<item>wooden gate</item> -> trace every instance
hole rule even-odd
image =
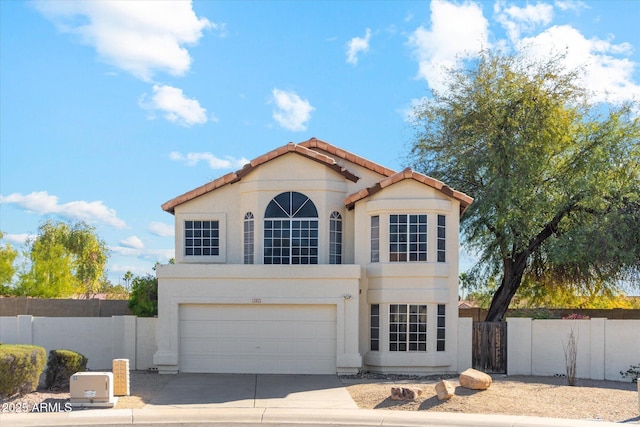
[[[474,322],[473,327],[472,350],[472,364],[473,368],[487,373],[507,373],[507,322]]]

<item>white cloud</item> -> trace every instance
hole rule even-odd
[[[191,1],[38,1],[34,5],[44,16],[56,24],[60,31],[77,35],[81,42],[95,48],[101,60],[118,68],[124,70],[145,81],[151,81],[155,71],[165,72],[177,76],[184,75],[191,65],[191,57],[184,45],[195,45],[202,36],[202,30],[218,27],[205,18],[195,16]]]
[[[28,241],[29,240],[33,239],[37,236],[24,233],[18,234],[10,234],[4,233],[3,236],[3,240],[5,240],[12,243],[22,245]]]
[[[578,0],[556,0],[554,4],[558,8],[563,11],[572,10],[579,12],[580,10],[590,8],[584,1]]]
[[[637,64],[622,56],[630,54],[632,47],[628,43],[614,44],[612,40],[603,40],[596,38],[588,39],[572,26],[554,26],[535,36],[522,39],[518,44],[518,48],[525,49],[533,55],[540,58],[546,58],[551,52],[566,52],[565,64],[567,68],[571,69],[583,67],[585,71],[583,84],[593,93],[592,102],[610,102],[617,104],[630,100],[640,98],[640,85],[633,81],[633,74]]]
[[[154,221],[149,224],[148,231],[153,234],[162,237],[170,237],[175,235],[174,227],[175,226],[160,222]]]
[[[122,246],[110,246],[109,248],[112,252],[121,256],[129,257],[133,257],[153,262],[166,262],[175,256],[175,251],[172,249],[154,249],[134,248]]]
[[[196,99],[190,99],[186,97],[181,89],[166,85],[153,85],[153,94],[150,101],[147,101],[145,94],[139,101],[139,106],[152,112],[158,110],[164,113],[164,117],[169,121],[188,127],[195,124],[204,124],[208,120],[205,108],[201,107],[199,103]]]
[[[472,57],[483,48],[489,48],[488,37],[488,31],[489,23],[482,13],[482,9],[478,4],[467,2],[457,5],[442,1],[431,1],[431,29],[426,29],[421,26],[412,33],[409,39],[409,43],[414,49],[414,54],[419,64],[419,77],[424,78],[432,89],[443,89],[443,84],[446,77],[445,68],[451,68],[458,64],[459,59]]]
[[[364,39],[356,36],[347,43],[347,62],[354,65],[357,65],[358,59],[358,54],[361,53],[368,52],[369,48],[369,44],[371,36],[371,30],[367,27]]]
[[[277,110],[273,110],[273,118],[283,127],[292,131],[304,131],[307,127],[306,123],[310,120],[310,113],[316,109],[311,106],[308,100],[303,100],[295,93],[274,88],[272,92],[272,101],[276,104]]]
[[[178,161],[188,166],[196,166],[201,161],[206,161],[211,169],[238,169],[250,162],[245,158],[236,159],[227,155],[224,159],[219,158],[212,154],[207,152],[196,152],[188,153],[185,155],[179,152],[170,152],[170,160]]]
[[[523,32],[529,33],[539,26],[549,24],[553,17],[553,6],[546,3],[528,4],[524,7],[520,7],[512,5],[507,7],[506,1],[499,1],[494,4],[494,10],[497,19],[505,29],[509,37],[512,41],[518,39]]]
[[[120,241],[120,245],[124,247],[135,249],[143,249],[144,245],[141,239],[134,235]]]
[[[0,196],[0,203],[14,204],[28,211],[42,215],[49,214],[54,214],[66,218],[80,220],[90,223],[102,223],[120,229],[126,227],[126,223],[117,217],[115,210],[109,208],[104,205],[102,201],[95,201],[91,202],[83,201],[74,201],[62,204],[59,204],[57,196],[50,195],[45,191],[33,192],[27,195],[23,195],[19,193],[14,193],[8,196]]]

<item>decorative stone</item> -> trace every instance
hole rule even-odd
[[[401,387],[392,387],[391,390],[391,396],[390,396],[392,400],[415,400],[423,394],[423,390],[419,388],[407,387],[399,388]]]
[[[404,398],[402,388],[396,387],[392,387],[391,390],[391,399],[394,400],[404,400]]]
[[[435,389],[437,396],[439,400],[447,400],[451,398],[455,395],[455,386],[450,382],[446,380],[441,380],[437,385],[436,383]]]
[[[460,374],[459,381],[461,386],[469,389],[478,390],[486,390],[491,386],[492,380],[491,376],[483,372],[473,369],[468,369]]]
[[[423,390],[419,388],[412,388],[408,387],[402,389],[403,396],[405,400],[415,400],[420,396],[422,395]]]

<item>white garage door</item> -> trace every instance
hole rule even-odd
[[[334,305],[188,305],[180,305],[180,371],[185,372],[208,373],[281,373],[334,374],[336,370],[336,309]]]

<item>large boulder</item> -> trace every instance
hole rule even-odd
[[[451,399],[455,394],[455,386],[450,382],[446,380],[441,380],[437,385],[436,383],[435,389],[437,396],[440,401],[445,400]]]
[[[468,369],[461,373],[459,378],[459,382],[461,386],[469,389],[478,390],[486,390],[491,386],[492,380],[491,376],[483,372],[473,369]]]

